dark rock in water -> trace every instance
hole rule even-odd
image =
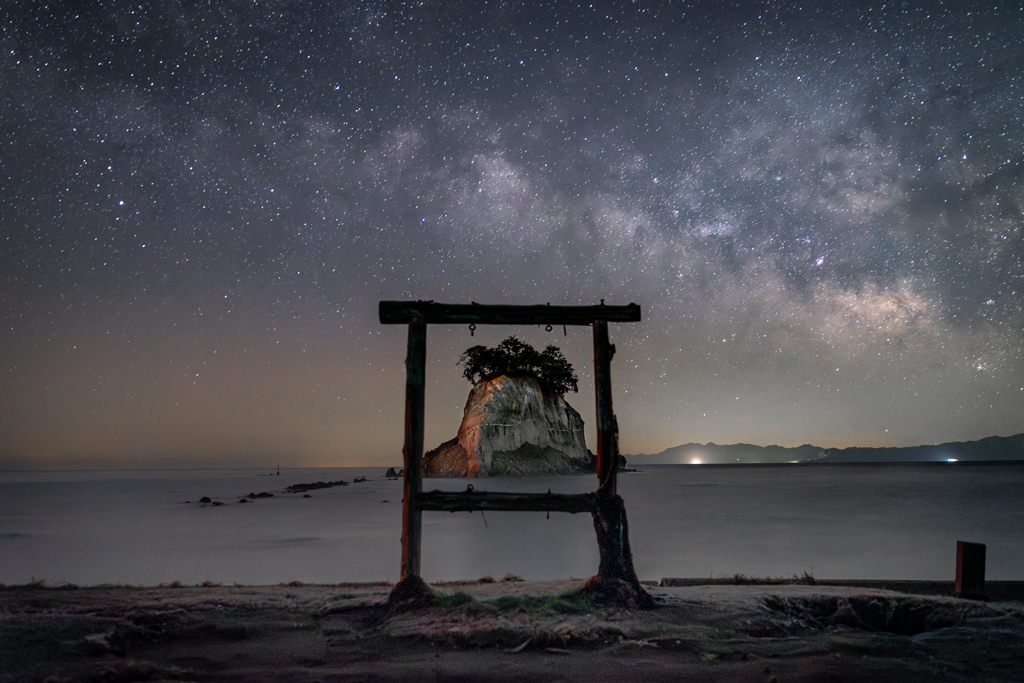
[[[212,503],[211,498],[205,496],[201,498],[200,498],[199,502],[202,503]]]
[[[265,491],[258,494],[250,492],[247,497],[251,499],[262,498],[273,497],[275,495]]]
[[[245,498],[241,498],[243,499],[240,499],[239,503],[249,503],[250,501]]]
[[[585,471],[591,473],[596,473],[597,469],[597,456],[587,448],[587,462],[585,467]],[[627,461],[624,455],[619,455],[619,471],[630,472],[635,472],[635,469],[626,469]]]
[[[214,502],[213,501],[212,506],[222,506],[225,504],[221,502]]]
[[[586,472],[589,464],[584,436],[584,423],[579,414],[557,393],[543,391],[539,383],[533,377],[503,376],[479,382],[470,393],[457,437],[428,452],[424,457],[424,475],[428,477],[458,477],[463,476],[565,474]]]
[[[303,495],[303,498],[310,498],[312,497],[309,493]]]
[[[302,492],[338,486],[347,486],[349,483],[342,480],[338,480],[333,482],[321,482],[323,481],[305,484],[298,484],[287,487],[285,490],[292,493]]]
[[[396,471],[394,467],[389,467],[384,477],[391,478],[396,478],[402,475],[401,474],[400,471]]]
[[[353,479],[353,483],[363,483],[367,482],[367,478],[365,477],[356,477]]]

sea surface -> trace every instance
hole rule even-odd
[[[385,468],[340,468],[336,469],[230,470],[0,471],[0,584],[18,584],[40,579],[48,583],[153,585],[165,583],[271,584],[294,581],[328,583],[398,580],[400,557],[402,481],[384,479]],[[987,579],[1024,580],[1024,463],[919,463],[893,465],[643,466],[619,476],[619,491],[625,501],[635,567],[641,580],[668,577],[785,577],[807,573],[817,578],[953,580],[957,539],[987,544]],[[501,577],[508,572],[532,580],[590,576],[596,572],[599,554],[589,514],[502,512],[447,513],[423,512],[423,576],[429,581]],[[594,476],[426,480],[423,489],[514,491],[586,492],[596,487]],[[342,479],[350,485],[311,491],[309,498],[283,491],[288,485]],[[275,496],[240,505],[241,496],[264,491]],[[215,507],[198,503],[203,495],[225,504]],[[350,483],[363,475],[367,483]]]

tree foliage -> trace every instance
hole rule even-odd
[[[549,345],[541,351],[511,335],[493,348],[479,345],[467,349],[460,357],[459,362],[464,368],[463,376],[473,384],[503,375],[532,377],[537,380],[542,389],[562,396],[570,390],[578,392],[578,378],[572,366],[557,346]]]

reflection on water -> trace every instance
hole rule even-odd
[[[329,470],[283,470],[281,476],[263,477],[251,470],[165,471],[0,472],[0,583],[23,583],[35,578],[52,582],[153,584],[163,582],[279,583],[396,580],[400,560],[401,482],[382,479],[383,468],[349,468]],[[621,474],[619,489],[626,503],[636,570],[641,578],[724,576],[788,576],[806,571],[819,578],[953,579],[956,539],[986,543],[988,579],[1021,579],[1024,553],[1024,464],[956,464],[760,466],[644,466],[642,472]],[[559,513],[425,513],[423,540],[423,575],[429,580],[503,576],[507,571],[531,579],[587,577],[596,571],[598,555],[590,516]],[[482,490],[580,493],[594,489],[596,477],[583,476],[424,481],[424,489],[462,490],[469,483]],[[369,482],[313,491],[310,498],[282,491],[289,484],[360,477]],[[251,491],[268,491],[276,495],[243,505],[238,500]],[[199,506],[202,495],[224,503],[220,508]]]

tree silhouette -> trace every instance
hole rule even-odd
[[[463,376],[474,384],[503,375],[532,377],[537,380],[543,390],[563,396],[570,390],[578,393],[578,378],[571,364],[566,359],[558,347],[549,344],[541,351],[511,335],[493,348],[480,345],[469,348],[460,356],[459,365],[464,366]]]

